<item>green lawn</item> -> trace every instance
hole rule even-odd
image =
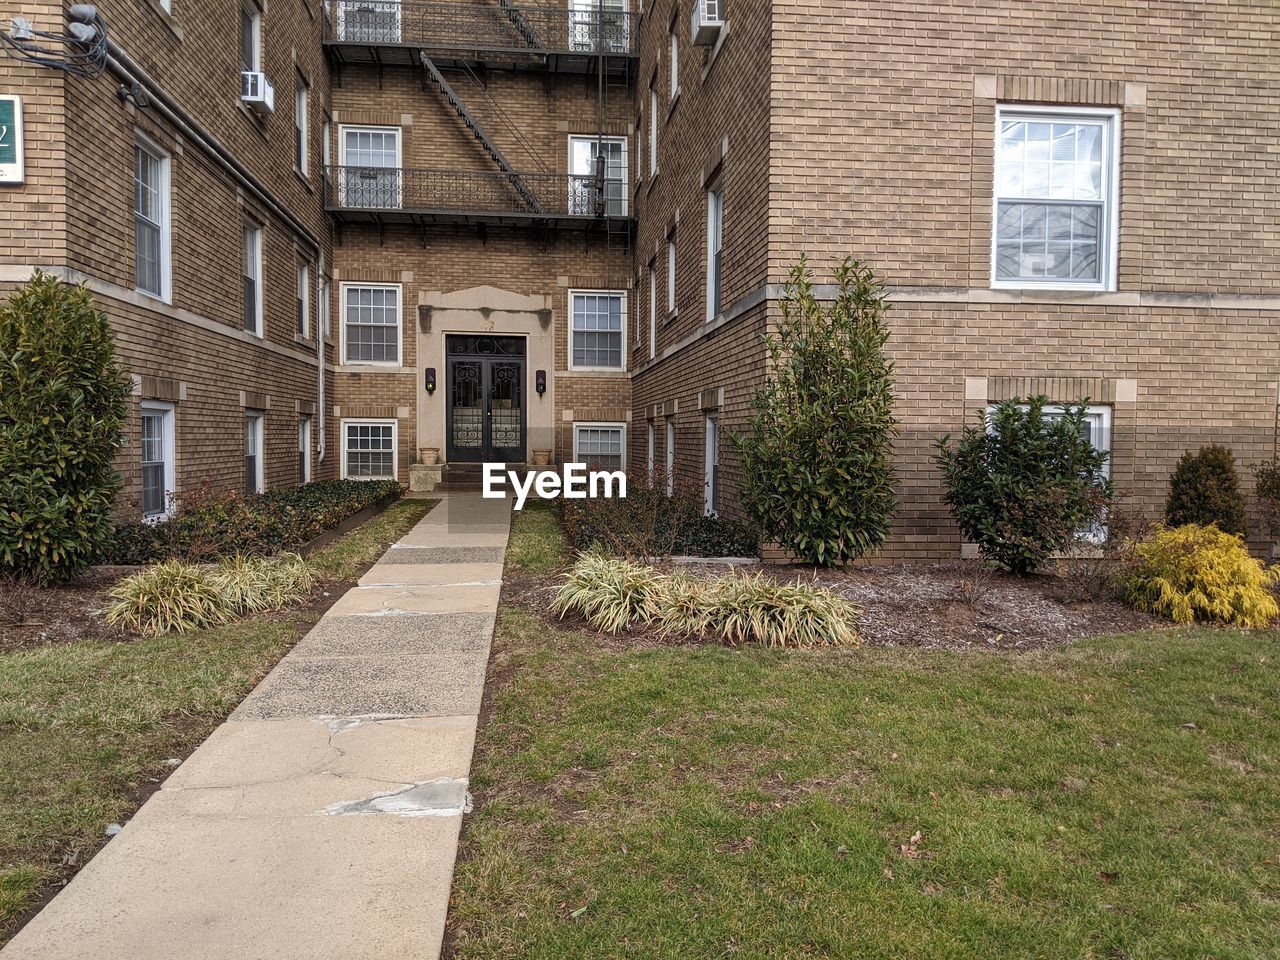
[[[0,942],[18,919],[50,885],[67,876],[102,844],[105,825],[129,816],[144,789],[169,772],[164,760],[185,757],[237,704],[299,637],[300,617],[245,622],[189,635],[123,642],[87,642],[50,646],[0,655]],[[428,512],[429,502],[406,499],[316,554],[313,558],[326,577],[349,579]]]
[[[572,630],[549,631],[529,612],[507,607],[501,616],[491,672],[511,668],[480,734],[472,781],[480,806],[466,826],[452,903],[453,956],[464,958],[720,957],[997,958],[1280,958],[1280,638],[1275,634],[1197,628],[1090,640],[1051,652],[1015,655],[871,649],[806,653],[703,647],[616,651]],[[514,548],[542,518],[519,517]]]

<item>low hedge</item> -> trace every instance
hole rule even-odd
[[[180,500],[173,518],[155,523],[134,522],[116,525],[109,549],[101,562],[137,565],[172,559],[205,561],[238,554],[245,556],[267,556],[298,549],[364,509],[401,493],[402,488],[397,481],[326,480],[249,496],[196,491]]]

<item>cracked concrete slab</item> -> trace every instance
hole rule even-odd
[[[365,616],[387,616],[448,613],[491,613],[496,609],[502,585],[495,583],[491,584],[464,586],[421,586],[385,587],[371,586],[349,590],[328,610],[328,615],[336,617]]]
[[[499,563],[388,563],[380,561],[370,568],[359,581],[360,586],[378,585],[395,586],[422,585],[456,585],[491,584],[502,580],[503,564]]]
[[[325,814],[343,816],[365,816],[384,815],[405,817],[458,816],[472,811],[472,801],[466,779],[439,778],[434,780],[403,786],[395,790],[361,799],[334,803],[325,808]]]
[[[233,720],[264,719],[332,714],[383,713],[424,717],[478,714],[488,647],[473,652],[436,655],[350,657],[286,657],[232,714]]]
[[[501,547],[485,546],[416,547],[411,546],[388,551],[380,562],[386,564],[437,563],[503,563],[505,549]]]
[[[330,657],[367,657],[377,655],[407,656],[487,651],[496,620],[492,613],[437,613],[428,615],[364,618],[328,616],[321,620],[293,650],[293,658]]]

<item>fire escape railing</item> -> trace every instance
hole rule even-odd
[[[602,182],[594,175],[468,171],[422,168],[395,168],[346,165],[326,167],[326,204],[330,209],[389,214],[467,214],[506,215],[536,218],[619,218],[629,216],[626,183],[613,177]]]
[[[635,55],[635,36],[630,12],[584,3],[581,9],[518,5],[506,0],[491,4],[373,0],[331,0],[327,19],[328,41],[368,46],[401,46],[431,49],[468,49],[533,54]]]

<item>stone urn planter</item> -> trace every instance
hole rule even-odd
[[[532,451],[532,465],[537,466],[545,466],[550,464],[551,451],[547,449],[536,449]]]
[[[439,448],[427,447],[423,447],[419,449],[420,459],[420,463],[426,465],[433,465],[437,463],[439,456]]]

